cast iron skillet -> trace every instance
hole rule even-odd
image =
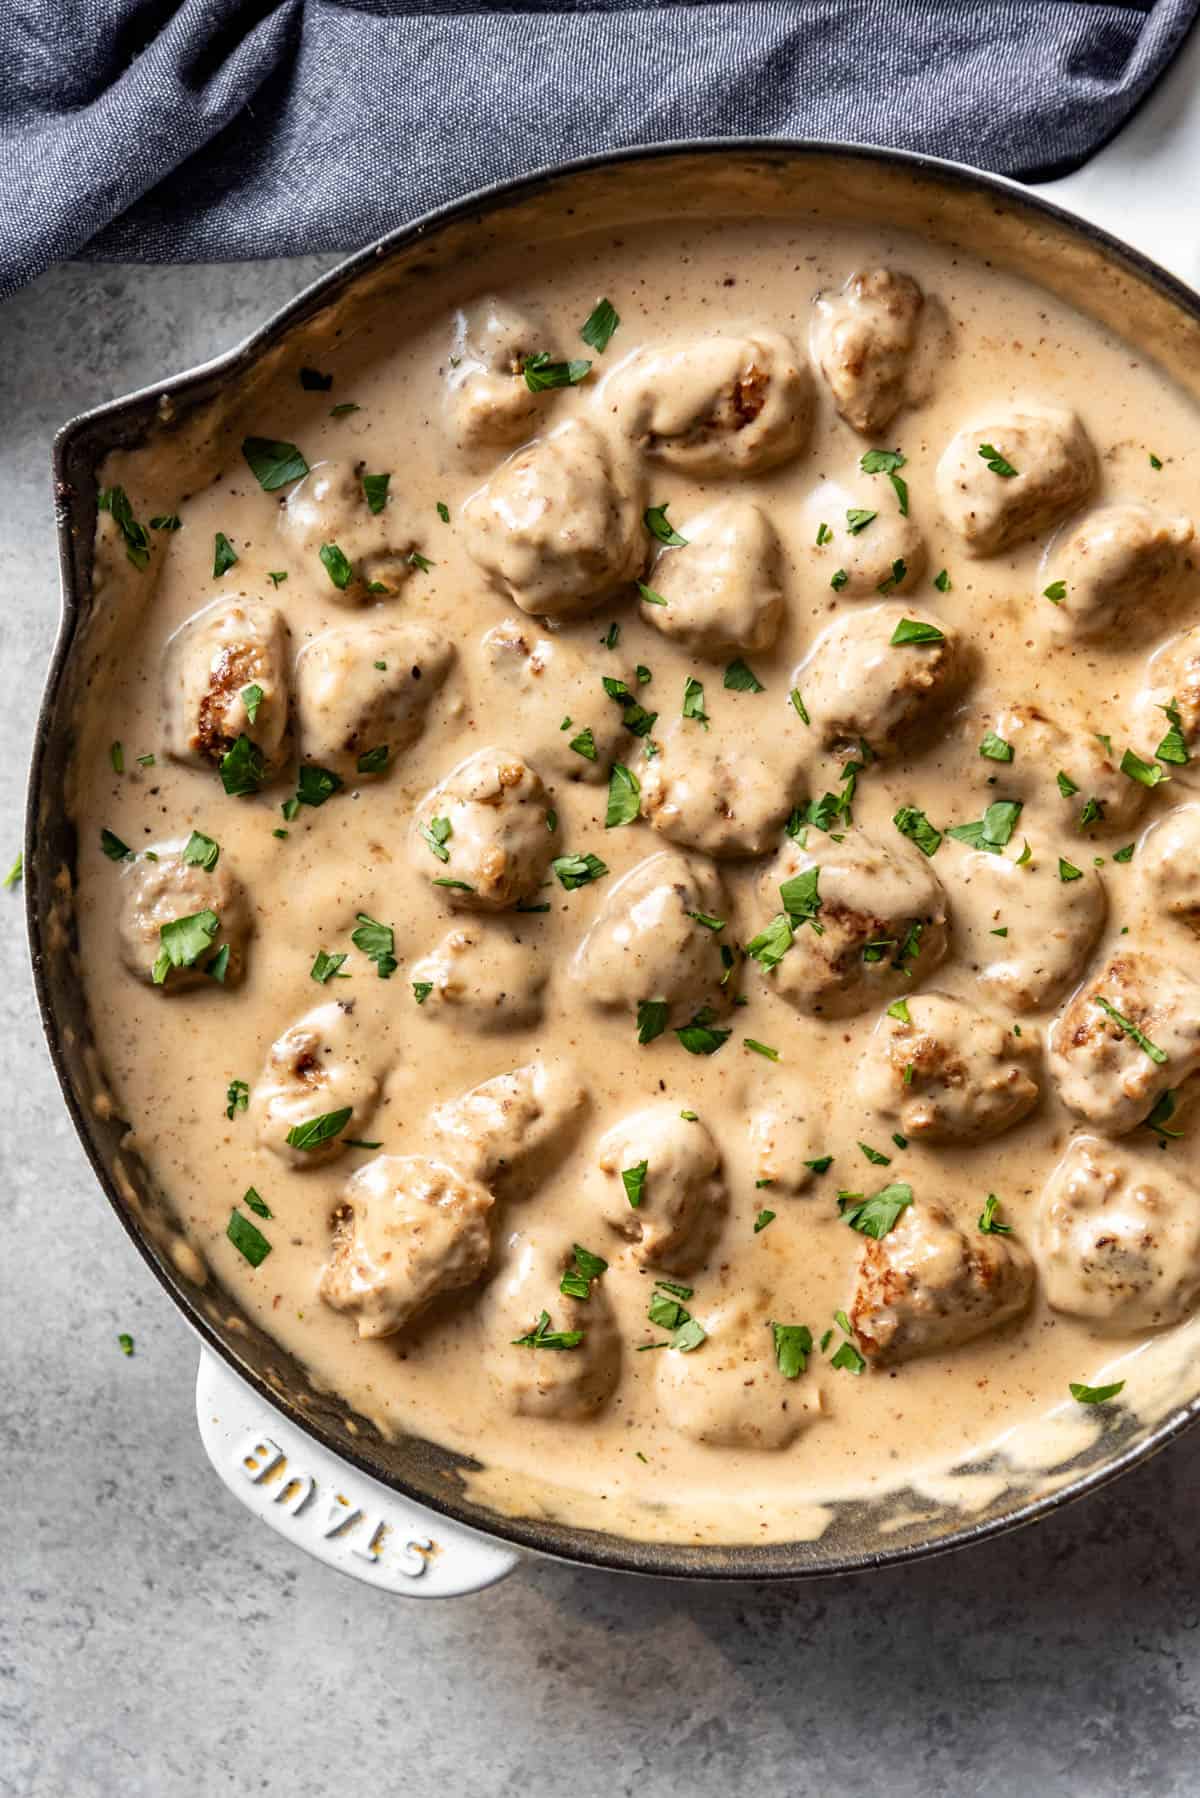
[[[1200,1393],[1150,1425],[1118,1409],[1094,1443],[1055,1479],[1015,1475],[992,1501],[970,1516],[910,1494],[838,1506],[830,1527],[818,1541],[742,1547],[644,1543],[556,1521],[503,1517],[468,1498],[457,1458],[424,1440],[383,1441],[333,1397],[313,1392],[299,1363],[237,1316],[237,1303],[210,1280],[203,1290],[189,1283],[170,1256],[171,1234],[148,1177],[119,1146],[122,1124],[95,1116],[87,1102],[89,1026],[78,977],[70,892],[77,838],[63,801],[73,745],[72,708],[89,672],[87,644],[98,470],[109,449],[132,446],[213,401],[233,383],[252,381],[285,339],[290,367],[302,361],[335,307],[349,318],[367,297],[403,306],[405,288],[518,234],[543,242],[598,224],[615,227],[670,212],[673,221],[729,215],[895,222],[1023,271],[1200,385],[1200,298],[1119,240],[1006,183],[947,163],[894,152],[800,141],[724,140],[667,145],[578,161],[488,189],[398,229],[320,280],[232,352],[201,368],[73,419],[55,439],[54,467],[63,592],[62,620],[38,721],[29,788],[25,848],[27,911],[38,1001],[50,1051],[69,1113],[108,1200],[148,1265],[211,1351],[230,1365],[264,1403],[340,1457],[416,1503],[518,1546],[603,1567],[669,1575],[729,1578],[824,1575],[909,1560],[990,1536],[1046,1514],[1102,1484],[1165,1446],[1200,1413]]]

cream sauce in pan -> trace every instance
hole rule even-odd
[[[107,466],[138,521],[178,513],[179,530],[149,529],[149,567],[131,566],[118,520],[101,515],[97,574],[110,633],[83,720],[72,805],[81,826],[79,929],[98,1052],[118,1108],[192,1246],[260,1324],[385,1433],[420,1433],[480,1460],[487,1499],[675,1539],[765,1539],[807,1533],[816,1501],[894,1487],[1048,1415],[1071,1441],[1098,1419],[1067,1388],[1126,1376],[1144,1339],[1186,1318],[1200,1291],[1200,1213],[1190,1186],[1187,1105],[1172,1098],[1200,1062],[1198,825],[1189,764],[1154,757],[1167,731],[1200,754],[1200,651],[1182,635],[1198,619],[1192,538],[1197,420],[1166,374],[1031,286],[902,236],[725,224],[580,240],[551,262],[518,256],[330,348],[320,391],[285,366],[246,429],[299,448],[312,472],[265,491],[232,440],[215,436],[201,477],[162,439]],[[260,791],[227,795],[215,762],[241,734],[257,745]],[[519,369],[537,354],[592,361],[579,383],[534,394]],[[323,804],[295,806],[297,756],[344,782]],[[601,294],[621,317],[603,353],[579,337]],[[234,1211],[271,1246],[253,1266],[227,1233]],[[211,868],[178,860],[192,831],[220,846]],[[305,1125],[350,1108],[335,1137],[305,1148]],[[220,918],[210,937],[160,928],[209,910]],[[994,848],[944,834],[986,820]],[[346,958],[324,984],[310,972],[319,953]],[[238,559],[214,577],[217,532]],[[203,969],[229,944],[223,985]]]

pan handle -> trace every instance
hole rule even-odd
[[[408,1501],[368,1475],[348,1465],[264,1404],[216,1355],[202,1349],[196,1388],[197,1419],[202,1443],[219,1478],[251,1513],[321,1562],[376,1588],[418,1598],[461,1596],[487,1588],[512,1572],[521,1558],[516,1550]]]
[[[1093,222],[1137,248],[1191,286],[1200,290],[1200,206],[1196,205],[1197,171],[1200,166],[1200,27],[1195,25],[1167,73],[1121,133],[1083,168],[1062,179],[1035,187],[1034,191]]]

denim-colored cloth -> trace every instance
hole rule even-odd
[[[432,206],[499,178],[602,148],[679,138],[757,134],[800,135],[915,148],[1027,179],[1068,172],[1117,131],[1180,45],[1199,0],[687,0],[581,0],[553,5],[492,0],[6,0],[0,36],[0,295],[35,276],[52,261],[77,256],[144,261],[241,259],[356,246]]]

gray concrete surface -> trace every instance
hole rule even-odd
[[[225,1793],[588,1798],[756,1798],[1013,1795],[1185,1795],[1200,1791],[1200,1581],[1196,1538],[1200,1437],[1185,1443],[1103,1494],[1032,1531],[905,1572],[798,1587],[699,1588],[532,1564],[483,1597],[436,1606],[386,1599],[315,1565],[250,1520],[206,1469],[191,1418],[196,1348],[108,1216],[59,1107],[32,1006],[18,896],[0,892],[0,996],[8,1071],[0,1146],[0,1343],[0,1792],[7,1798],[218,1798]],[[235,340],[321,266],[298,263],[228,269],[129,270],[65,267],[0,308],[0,862],[16,853],[28,742],[58,607],[47,457],[53,428],[72,412],[209,355]],[[119,1354],[119,1330],[136,1336],[134,1359]]]

